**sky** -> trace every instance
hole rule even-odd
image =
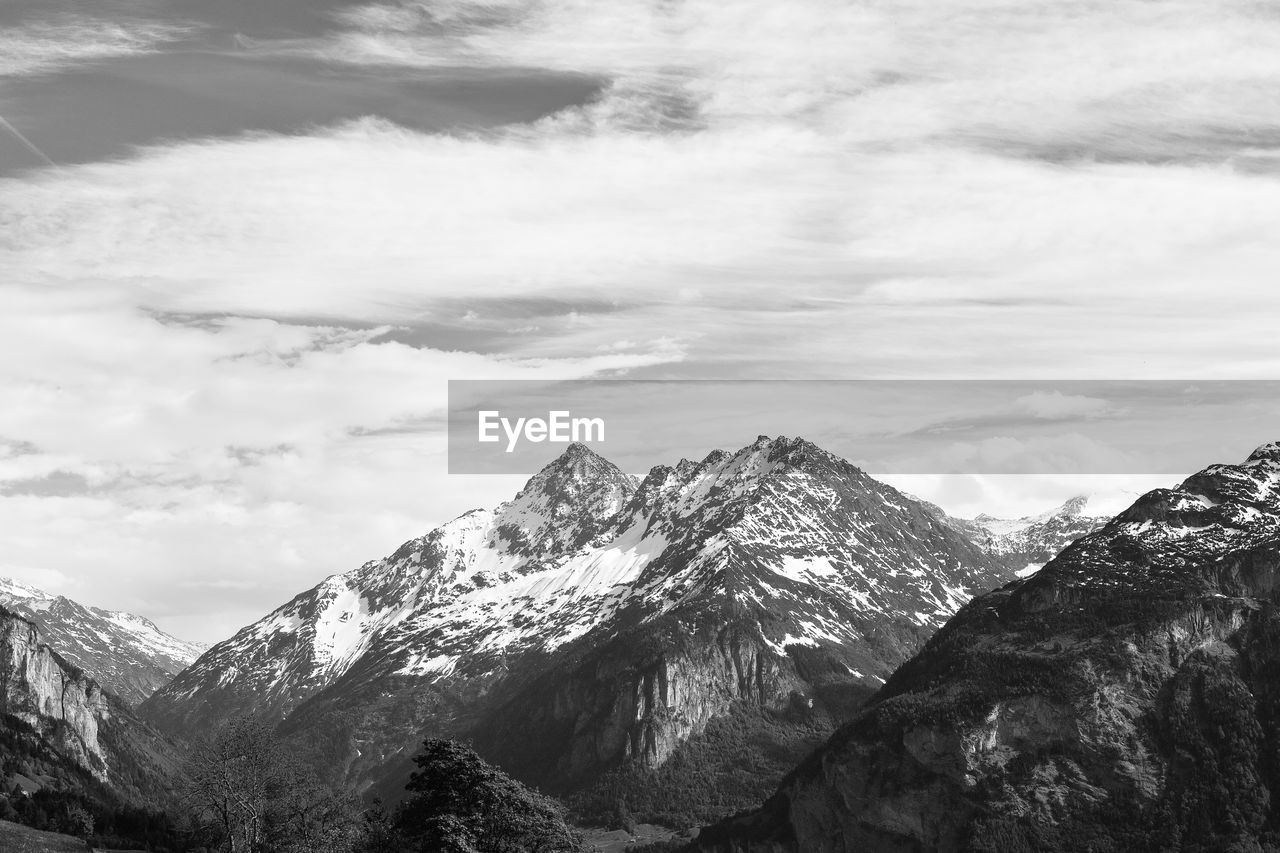
[[[495,503],[518,489],[521,477],[446,474],[446,382],[451,379],[1268,379],[1276,376],[1280,257],[1280,16],[1271,4],[1230,0],[877,0],[615,0],[516,0],[413,2],[123,0],[87,7],[61,0],[0,0],[0,554],[0,573],[96,605],[140,612],[182,638],[217,641],[329,574],[353,568],[471,507]],[[913,489],[956,513],[1038,511],[1085,490],[1118,509],[1150,476],[913,475]]]

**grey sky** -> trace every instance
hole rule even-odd
[[[913,2],[574,0],[345,4],[122,4],[87,13],[80,4],[27,0],[0,9],[0,115],[66,166],[45,169],[15,140],[0,140],[0,348],[0,572],[100,605],[143,612],[186,638],[216,640],[329,573],[346,570],[468,508],[505,498],[514,484],[498,477],[446,478],[442,421],[449,378],[836,378],[1248,379],[1275,377],[1280,229],[1276,100],[1280,86],[1280,19],[1264,4],[1229,2]],[[1085,484],[1069,478],[937,480],[921,474],[916,489],[970,507],[1039,509]],[[730,447],[769,429],[734,423],[722,443]],[[983,414],[965,428],[1006,430],[997,414]],[[1137,485],[1107,481],[1114,495]]]
[[[459,380],[449,382],[449,473],[533,474],[562,449],[573,419],[595,419],[603,426],[583,425],[580,438],[628,470],[642,471],[684,457],[700,457],[716,447],[747,445],[759,434],[802,435],[877,475],[1181,475],[1217,460],[1244,458],[1280,419],[1280,382],[1255,381],[1091,380],[735,380],[667,381],[610,379],[605,381]],[[515,425],[519,418],[549,420],[553,411],[560,412],[562,443],[525,440]],[[400,431],[438,431],[438,419],[400,424]],[[477,436],[481,412],[487,412],[490,441],[480,442]]]

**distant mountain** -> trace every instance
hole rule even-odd
[[[402,785],[411,749],[426,735],[466,736],[490,759],[521,779],[561,793],[605,790],[601,780],[634,797],[639,789],[625,774],[668,772],[676,755],[721,763],[698,772],[731,773],[748,736],[772,743],[757,785],[768,785],[786,764],[813,748],[970,596],[1012,578],[1011,573],[924,506],[802,439],[761,439],[736,453],[714,452],[702,461],[657,467],[639,481],[579,444],[572,446],[496,510],[474,510],[356,571],[330,578],[210,650],[142,706],[149,719],[174,732],[198,731],[238,713],[269,713],[334,778],[361,788],[376,783],[391,795]],[[721,812],[752,802],[748,792],[719,802]],[[667,779],[672,797],[687,779]],[[705,738],[716,738],[716,750],[697,746]]]
[[[139,703],[196,659],[205,647],[201,644],[182,641],[162,631],[147,619],[132,614],[85,606],[62,596],[54,596],[33,587],[0,577],[0,605],[34,623],[47,641],[69,662],[83,670],[105,688],[131,704]]]
[[[171,791],[178,760],[175,749],[155,731],[137,719],[129,707],[49,647],[34,623],[0,606],[0,755],[4,762],[3,775],[19,773],[65,789],[82,791],[91,796],[104,795],[142,802],[162,800]]]
[[[973,600],[890,679],[871,704],[788,777],[764,809],[711,828],[699,838],[703,850],[742,853],[869,851],[1274,851],[1280,845],[1280,443],[1260,447],[1241,465],[1211,465],[1174,488],[1151,491],[1099,530],[1074,543],[1036,574]]]
[[[1084,511],[1089,501],[1087,495],[1072,498],[1059,507],[1041,514],[1014,519],[1002,519],[983,514],[973,519],[956,519],[942,514],[946,520],[971,537],[974,542],[1021,577],[1027,576],[1040,568],[1073,541],[1099,528],[1107,521],[1107,517],[1086,515]]]

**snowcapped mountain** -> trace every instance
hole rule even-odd
[[[375,562],[328,579],[212,649],[143,705],[151,720],[174,731],[194,730],[242,712],[270,712],[301,743],[324,743],[322,760],[337,777],[358,785],[383,779],[425,734],[472,736],[486,754],[526,779],[564,791],[620,764],[658,767],[712,720],[741,705],[782,713],[799,708],[827,720],[847,714],[972,595],[1012,577],[980,549],[917,502],[805,441],[762,438],[742,450],[655,468],[640,482],[581,445],[573,445],[497,509],[471,511]]]
[[[1280,818],[1280,772],[1273,747],[1280,737],[1280,442],[1259,447],[1242,465],[1212,465],[1173,488],[1151,491],[1099,530],[1073,543],[1036,574],[973,600],[893,676],[869,706],[791,774],[764,809],[715,827],[699,836],[702,849],[738,853],[820,853],[850,850],[1046,851],[1093,850],[1269,850]]]
[[[955,520],[956,524],[969,533],[976,543],[1014,570],[1019,577],[1025,577],[1040,568],[1073,541],[1101,527],[1108,519],[1104,517],[1085,515],[1088,496],[1072,497],[1060,507],[1041,514],[1010,520],[997,518],[983,514],[971,520]]]
[[[204,649],[203,645],[180,640],[162,631],[148,619],[132,614],[85,606],[62,596],[54,596],[36,588],[0,577],[0,605],[35,624],[43,636],[67,661],[83,670],[108,690],[131,704],[139,703],[196,659]]]
[[[565,602],[595,602],[614,585],[606,558],[584,567],[579,560],[565,572],[566,557],[574,552],[597,553],[589,544],[635,490],[637,480],[576,444],[561,459],[535,476],[513,499],[493,510],[474,510],[402,546],[389,557],[327,579],[210,650],[147,705],[146,711],[162,724],[181,729],[184,723],[258,711],[284,716],[302,700],[342,676],[365,657],[395,664],[390,673],[434,679],[450,673],[460,662],[455,650],[478,657],[538,645],[553,647],[572,637],[591,617]],[[547,621],[534,621],[532,613],[541,611]]]

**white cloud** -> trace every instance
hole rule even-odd
[[[311,42],[244,41],[247,50],[469,70],[539,67],[607,76],[611,83],[596,102],[530,126],[473,134],[426,134],[370,119],[306,133],[164,143],[123,160],[0,180],[0,261],[7,308],[0,320],[0,442],[0,483],[65,473],[85,477],[86,495],[0,497],[0,526],[22,533],[6,543],[0,565],[43,566],[86,584],[86,601],[145,609],[211,639],[326,574],[353,566],[471,505],[501,499],[510,484],[446,481],[437,432],[446,378],[553,376],[1219,378],[1275,375],[1272,319],[1280,308],[1280,182],[1274,180],[1280,16],[1249,2],[865,2],[505,0],[369,6],[350,13],[344,33]],[[950,463],[1058,476],[1081,464],[1137,465],[1077,435],[1024,442],[996,438],[950,447]],[[85,49],[66,20],[59,27],[9,33],[10,75],[94,55],[147,51],[172,35],[172,29],[102,29]],[[1043,419],[1102,414],[1092,401],[1035,397],[1026,406]],[[414,347],[380,336],[387,325],[419,335]],[[982,500],[1042,492],[982,486]],[[193,602],[192,579],[211,591]]]
[[[1156,475],[1065,475],[1041,476],[956,474],[952,475],[895,475],[878,477],[905,492],[935,503],[955,517],[970,518],[985,513],[1001,518],[1018,518],[1041,513],[1059,506],[1071,498],[1081,495],[1089,497],[1085,513],[1089,515],[1110,517],[1129,507],[1138,496],[1152,489],[1175,486],[1179,478]]]
[[[1105,399],[1083,395],[1067,394],[1057,391],[1036,391],[1014,400],[1015,405],[1038,419],[1051,420],[1067,420],[1096,418],[1112,412],[1112,405]]]

